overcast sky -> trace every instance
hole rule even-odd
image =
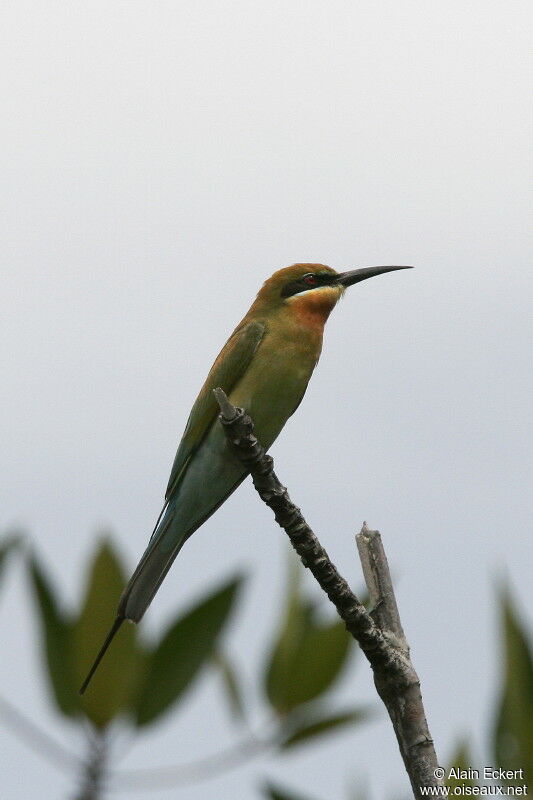
[[[441,761],[445,761],[459,735],[472,734],[479,754],[483,751],[496,684],[495,577],[508,574],[523,608],[531,604],[531,218],[531,3],[514,1],[276,2],[39,2],[6,3],[0,28],[1,131],[2,373],[0,524],[27,528],[68,600],[78,599],[82,570],[100,527],[111,526],[129,565],[134,566],[152,530],[187,413],[215,355],[270,273],[295,261],[319,261],[340,269],[377,264],[415,264],[416,270],[378,277],[352,288],[328,322],[322,357],[304,401],[273,448],[277,470],[339,567],[357,588],[362,582],[352,537],[364,519],[381,530],[397,586],[398,600]],[[228,643],[247,680],[257,671],[283,590],[285,542],[247,482],[185,546],[142,625],[156,632],[181,606],[238,567],[250,571],[246,599]],[[322,800],[343,800],[346,786],[364,780],[380,799],[408,786],[385,712],[373,726],[275,762],[260,761],[210,784],[153,796],[195,800],[257,797],[257,778],[269,774]],[[65,736],[44,693],[33,621],[20,571],[12,570],[2,593],[0,691],[60,738]],[[214,680],[205,679],[184,710],[133,748],[123,767],[183,762],[233,736]],[[70,782],[1,731],[4,797],[69,797]],[[361,662],[338,692],[346,700],[375,700],[369,669]]]

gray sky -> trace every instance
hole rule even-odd
[[[529,31],[533,22],[530,2],[216,2],[19,2],[5,5],[0,33],[2,108],[2,364],[0,524],[26,526],[68,598],[78,598],[81,572],[99,527],[110,524],[132,568],[154,523],[188,411],[217,351],[270,272],[296,261],[320,261],[340,269],[385,263],[416,264],[414,271],[379,277],[351,289],[328,323],[322,359],[299,411],[273,448],[278,472],[346,577],[362,584],[352,538],[364,519],[381,530],[396,579],[400,609],[422,685],[430,726],[443,762],[460,734],[471,733],[482,752],[496,682],[494,579],[509,574],[524,607],[531,603],[531,371],[531,68]],[[284,583],[284,541],[247,482],[185,547],[142,625],[151,632],[213,581],[244,565],[251,574],[247,597],[229,643],[249,681],[262,657]],[[372,726],[276,762],[260,761],[217,782],[155,797],[256,797],[257,776],[270,774],[326,800],[339,797],[355,779],[366,781],[380,798],[407,786],[391,729],[383,714]],[[20,574],[13,571],[1,597],[2,641],[1,690],[53,732],[65,736],[44,696],[32,618]],[[214,680],[207,679],[182,712],[133,748],[123,767],[182,762],[232,736]],[[69,782],[1,732],[5,798],[35,796],[46,783],[49,798],[67,797]],[[375,700],[369,670],[360,662],[338,699]]]

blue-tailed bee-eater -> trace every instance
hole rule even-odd
[[[340,273],[323,264],[297,264],[277,271],[265,282],[248,312],[233,332],[216,359],[193,406],[174,460],[165,496],[165,503],[147,547],[120,600],[115,621],[80,691],[84,692],[105,651],[124,620],[137,622],[141,619],[184,543],[198,527],[202,525],[241,483],[248,471],[231,451],[221,425],[217,423],[218,406],[212,390],[221,386],[234,406],[243,407],[252,417],[257,437],[266,450],[271,446],[289,418],[299,406],[321,352],[324,325],[330,313],[347,287],[376,275],[410,267],[398,266],[376,266]]]

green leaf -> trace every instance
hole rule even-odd
[[[493,737],[494,760],[497,765],[507,770],[524,770],[524,780],[511,781],[514,783],[526,783],[533,780],[533,659],[525,628],[518,615],[507,588],[505,586],[500,593],[500,605],[504,669]]]
[[[355,723],[359,723],[368,718],[369,714],[367,710],[362,708],[356,708],[338,714],[313,718],[311,717],[305,718],[298,723],[282,741],[279,745],[283,750],[306,742],[310,739],[334,731],[349,724]],[[291,721],[289,716],[287,722]]]
[[[467,740],[463,740],[458,743],[447,768],[445,784],[452,789],[458,789],[459,792],[460,787],[467,786],[472,787],[477,785],[475,780],[471,777],[472,773],[472,759],[469,746]],[[464,792],[459,793],[464,794]]]
[[[153,722],[171,707],[190,685],[202,667],[211,657],[218,638],[228,618],[242,582],[242,577],[237,577],[203,599],[183,616],[173,623],[151,655],[146,675],[137,700],[135,710],[135,721],[139,727]]]
[[[319,620],[314,605],[301,596],[298,573],[291,567],[289,578],[287,607],[277,638],[271,650],[271,656],[265,672],[265,687],[268,700],[278,714],[283,715],[316,698],[330,688],[339,675],[347,660],[351,639],[342,621],[324,622]]]
[[[228,703],[231,712],[234,717],[240,720],[245,719],[244,703],[238,677],[234,667],[227,655],[218,650],[213,655],[213,663],[218,670],[221,678],[224,690]]]
[[[265,797],[269,800],[310,800],[310,798],[298,794],[294,794],[292,791],[267,782],[263,787],[262,791]]]
[[[7,559],[11,552],[19,548],[22,541],[22,535],[18,534],[12,534],[4,537],[4,538],[0,544],[0,579],[2,578]]]
[[[43,656],[53,697],[59,710],[66,716],[72,716],[80,711],[77,693],[74,680],[72,657],[72,619],[60,607],[50,583],[37,558],[34,556],[28,560],[28,569],[40,622],[42,648]]]
[[[124,571],[109,539],[101,539],[88,573],[86,590],[80,613],[73,630],[74,672],[78,688],[86,675],[114,620],[118,602],[126,581]],[[129,710],[142,669],[142,653],[136,642],[136,630],[132,624],[122,626],[97,670],[87,691],[81,701],[85,714],[97,728],[104,728],[119,714]]]
[[[304,796],[300,794],[294,794],[293,790],[282,788],[281,786],[268,783],[263,786],[263,794],[270,800],[312,800],[308,795]]]

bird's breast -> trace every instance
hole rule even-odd
[[[243,407],[250,413],[254,421],[256,434],[263,445],[267,448],[272,444],[288,419],[300,403],[320,354],[322,341],[322,330],[309,329],[293,319],[289,324],[281,324],[269,326],[263,340],[259,346],[251,365],[232,393],[230,399],[235,405]]]

